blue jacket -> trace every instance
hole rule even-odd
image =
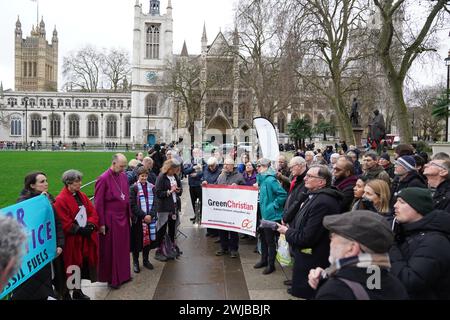
[[[273,170],[269,169],[265,172],[257,175],[257,181],[259,188],[259,197],[261,214],[263,219],[271,221],[278,221],[282,220],[283,212],[284,205],[287,198],[287,194],[278,181]]]
[[[222,167],[221,165],[217,165],[216,170],[213,172],[209,170],[208,166],[204,166],[202,181],[206,181],[209,184],[216,184],[218,178],[222,171]]]
[[[202,171],[198,172],[194,169],[195,164],[192,163],[193,161],[189,164],[184,165],[183,172],[184,174],[188,176],[188,183],[190,187],[197,187],[201,186],[202,179],[203,173]],[[195,174],[195,176],[191,176],[191,174]]]

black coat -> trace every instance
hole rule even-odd
[[[305,170],[303,174],[297,177],[294,187],[290,193],[289,193],[285,203],[283,214],[283,221],[286,223],[291,223],[294,219],[296,214],[299,212],[301,204],[306,200],[307,196],[307,190],[305,186],[304,179],[306,175],[307,171]]]
[[[325,280],[320,284],[315,297],[316,300],[355,300],[356,298],[349,286],[337,278],[341,278],[359,283],[360,283],[369,296],[370,300],[404,300],[408,299],[408,295],[404,286],[399,280],[385,269],[381,269],[380,289],[373,289],[369,290],[367,287],[367,281],[370,276],[373,275],[373,271],[368,273],[366,268],[360,268],[353,266],[349,266],[338,270],[336,274]]]
[[[310,269],[318,267],[326,268],[329,264],[328,260],[330,247],[329,233],[322,224],[325,215],[340,214],[340,202],[342,199],[342,194],[338,190],[330,188],[325,188],[309,193],[301,208],[290,227],[286,233],[286,239],[289,244],[294,255],[294,261],[292,295],[309,299],[314,296],[314,290],[308,285],[308,276]]]
[[[138,252],[142,251],[143,247],[143,227],[142,223],[144,218],[147,214],[142,210],[139,202],[137,198],[138,192],[138,188],[136,184],[130,187],[130,194],[131,218],[130,243],[130,252]],[[155,191],[155,187],[153,187],[154,201],[153,205],[150,210],[149,214],[152,218],[156,216],[155,204],[156,198]]]
[[[415,171],[410,171],[404,179],[400,181],[398,177],[395,178],[392,183],[391,190],[391,196],[390,207],[394,212],[393,207],[396,202],[397,198],[396,193],[406,188],[414,187],[423,188],[427,188],[427,184],[420,174],[419,174]]]
[[[396,233],[396,242],[390,250],[390,257],[392,266],[391,271],[405,286],[411,299],[450,299],[450,214],[444,211],[439,210],[435,210],[425,215],[421,220],[411,223],[400,225]]]
[[[435,209],[443,210],[450,213],[450,180],[446,180],[440,184],[437,188],[433,195],[434,210]]]
[[[52,270],[51,263],[49,263],[13,291],[12,300],[47,300],[48,296],[56,297],[55,293],[52,286]],[[57,247],[64,248],[64,234],[61,222],[57,216],[54,208],[53,210],[54,216],[55,218],[56,238]],[[41,194],[33,193],[23,192],[17,202],[21,202],[40,195]],[[49,194],[49,199],[53,206],[54,198]]]
[[[350,211],[354,198],[354,189],[356,182],[359,178],[355,175],[352,176],[339,179],[334,182],[334,186],[340,191],[341,191],[343,195],[343,199],[340,203],[340,211],[341,213],[345,212]]]
[[[180,191],[177,195],[177,202],[176,207],[173,200],[172,194],[168,195],[168,192],[171,188],[170,181],[166,174],[161,173],[158,177],[156,181],[155,190],[156,195],[155,208],[157,212],[175,212],[181,210],[181,202],[180,197],[182,193],[182,185],[179,176],[175,175],[176,182]]]

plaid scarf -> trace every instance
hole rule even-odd
[[[137,196],[140,203],[141,209],[144,212],[148,214],[151,210],[153,206],[154,202],[154,198],[153,189],[154,185],[148,182],[146,183],[147,189],[147,202],[145,198],[145,194],[142,187],[142,183],[137,182],[138,192]],[[142,223],[144,238],[144,246],[149,245],[151,241],[156,241],[156,217],[153,217],[151,222],[148,226],[143,220]],[[148,201],[148,209],[147,207],[147,203]]]
[[[350,257],[337,260],[331,266],[324,270],[322,275],[325,278],[329,277],[333,275],[339,270],[344,267],[351,266],[355,266],[359,268],[367,268],[375,265],[381,268],[388,269],[391,267],[390,261],[388,253],[384,254],[370,254],[364,253],[357,256]]]

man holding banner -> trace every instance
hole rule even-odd
[[[221,249],[215,253],[217,256],[221,256],[225,254],[230,253],[230,258],[237,258],[238,254],[239,236],[237,232],[230,231],[220,230],[219,235],[221,242]],[[245,185],[245,181],[241,173],[238,172],[234,167],[234,160],[228,157],[224,162],[223,170],[220,176],[218,177],[217,182],[218,185]]]

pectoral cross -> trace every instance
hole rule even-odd
[[[122,192],[120,196],[123,201],[125,200],[125,196]]]

